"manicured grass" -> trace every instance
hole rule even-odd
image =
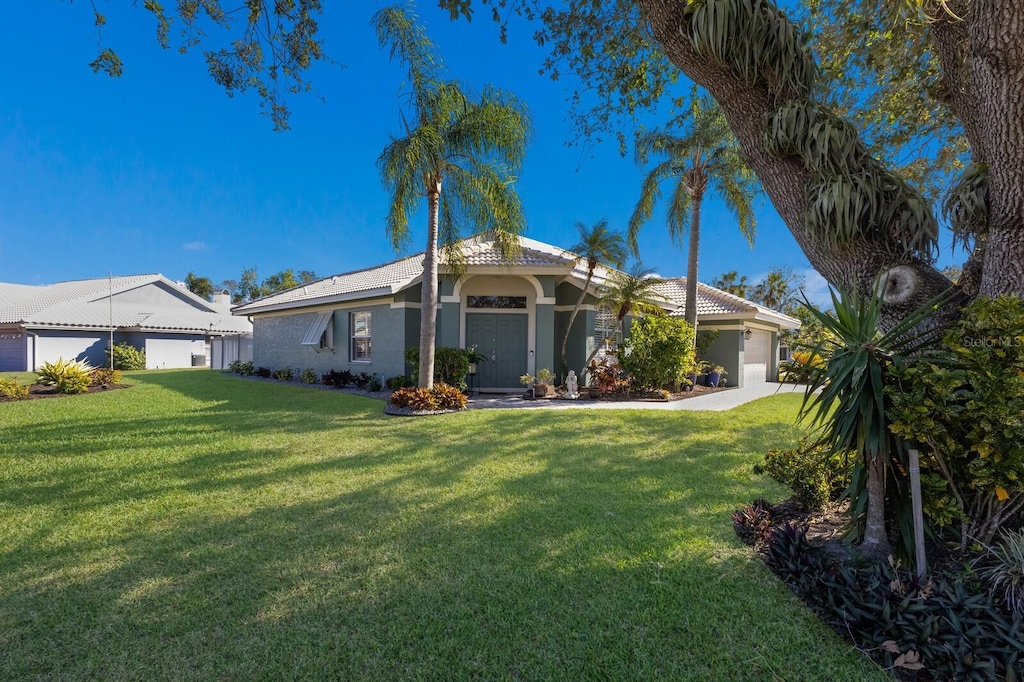
[[[767,448],[795,444],[798,396],[775,396],[727,413],[493,410],[417,419],[383,416],[380,402],[329,391],[253,382],[202,370],[130,373],[131,389],[71,398],[0,404],[0,679],[571,679],[821,680],[887,678],[807,611],[734,536],[727,513],[758,495],[780,500],[788,492],[751,471]]]

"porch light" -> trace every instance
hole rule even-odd
[[[752,330],[748,328],[744,328],[743,336],[745,340],[750,340],[752,337]]]

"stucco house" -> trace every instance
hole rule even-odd
[[[545,368],[560,369],[560,343],[571,313],[586,280],[586,264],[558,247],[521,237],[521,252],[511,263],[504,260],[493,242],[483,235],[463,240],[460,246],[465,259],[465,274],[457,279],[441,268],[436,346],[473,347],[488,360],[479,364],[473,387],[483,391],[506,392],[521,390],[519,376]],[[396,261],[315,281],[235,307],[234,314],[248,316],[253,322],[253,363],[270,368],[312,368],[321,373],[332,369],[371,373],[384,378],[407,373],[404,349],[418,346],[423,253]],[[799,321],[705,285],[698,285],[698,326],[721,331],[707,358],[727,368],[732,385],[773,380],[777,377],[779,330],[799,327]],[[569,337],[568,366],[579,371],[596,345],[604,344],[610,325],[595,296],[588,294]],[[673,279],[659,286],[660,304],[672,315],[683,315],[685,280]],[[590,291],[604,283],[613,271],[600,265]]]
[[[70,281],[41,286],[0,283],[0,371],[29,371],[57,358],[85,360],[96,367],[107,363],[106,350],[112,339],[115,344],[127,343],[145,350],[148,368],[177,368],[208,364],[210,341],[218,336],[251,333],[251,324],[246,318],[231,315],[230,298],[222,295],[214,302],[208,302],[159,274]]]

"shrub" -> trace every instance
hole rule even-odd
[[[1024,301],[1015,297],[1004,296],[993,299],[978,299],[965,308],[961,319],[944,334],[940,350],[920,354],[892,372],[899,382],[886,393],[892,402],[888,414],[893,432],[919,445],[922,473],[942,477],[946,489],[942,492],[947,510],[955,505],[959,512],[944,519],[960,526],[961,546],[966,547],[971,539],[990,545],[1002,525],[1024,508],[1024,375]]]
[[[105,368],[97,368],[92,371],[91,376],[91,385],[96,386],[107,386],[120,384],[122,380],[122,374],[120,370]]]
[[[987,548],[986,555],[989,564],[979,571],[979,575],[989,586],[993,598],[1004,603],[1010,611],[1024,616],[1024,530],[1016,532],[1012,531],[1004,531],[1000,541],[996,546]]]
[[[650,316],[634,321],[629,336],[624,343],[624,351],[619,354],[618,361],[624,371],[631,376],[634,384],[641,389],[654,389],[669,385],[677,389],[696,367],[695,353],[693,342],[694,334],[693,327],[683,319],[664,316]]]
[[[280,381],[292,381],[294,377],[294,373],[292,367],[284,367],[286,368],[279,369],[272,372],[273,378]]]
[[[795,496],[809,510],[821,509],[827,502],[838,500],[850,484],[853,465],[852,453],[840,454],[831,453],[828,446],[821,444],[809,444],[802,439],[795,450],[771,450],[765,456],[765,462],[754,467],[754,472],[766,475],[793,489]]]
[[[411,379],[403,375],[396,376],[386,379],[385,386],[392,391],[412,385]]]
[[[443,383],[458,387],[463,390],[467,387],[465,378],[469,371],[470,354],[465,349],[449,347],[437,347],[435,350],[433,383]],[[405,359],[413,368],[412,377],[419,377],[419,347],[411,347],[406,350]]]
[[[302,370],[300,374],[300,380],[304,383],[309,384],[313,384],[317,382],[317,375],[316,371],[311,368],[307,368]]]
[[[146,369],[146,357],[145,350],[136,348],[130,344],[126,343],[117,344],[111,349],[107,348],[108,359],[112,356],[114,369],[129,371]]]
[[[272,372],[269,368],[265,367],[258,367],[255,371],[255,375],[262,378],[269,378],[272,376]]]
[[[362,390],[366,389],[370,382],[372,378],[372,376],[366,372],[362,372],[353,377],[353,381],[357,389]]]
[[[457,410],[465,408],[467,404],[467,398],[463,392],[457,388],[446,384],[440,383],[433,386],[431,390],[436,398],[439,409],[450,410]]]
[[[791,355],[789,360],[779,363],[780,381],[801,383],[810,381],[813,371],[824,369],[826,361],[823,356],[813,351],[794,351]]]
[[[0,378],[0,397],[11,400],[21,400],[27,398],[29,394],[29,387],[26,385],[22,385],[16,377],[12,377],[9,379]]]
[[[435,384],[431,389],[424,388],[406,387],[398,389],[391,394],[389,398],[391,405],[401,408],[409,408],[416,411],[454,410],[465,408],[467,401],[466,396],[456,388],[445,384]]]
[[[371,375],[370,379],[366,386],[366,389],[371,392],[377,392],[382,391],[383,385],[379,377],[375,375]]]
[[[839,633],[886,668],[899,668],[907,671],[926,670],[929,679],[968,680],[1016,679],[1014,674],[1024,662],[1024,645],[1020,619],[1010,622],[986,594],[974,592],[970,581],[961,576],[936,576],[923,585],[892,562],[874,562],[865,566],[841,565],[834,563],[825,550],[809,542],[802,527],[789,523],[772,530],[764,560],[796,593]]]
[[[354,378],[352,373],[348,370],[339,371],[331,370],[323,375],[323,384],[340,389],[345,388],[348,384],[353,383]]]
[[[735,512],[731,516],[736,534],[748,545],[754,545],[767,539],[772,528],[771,505],[762,499],[758,499]]]
[[[242,376],[249,376],[253,375],[255,370],[252,361],[243,362],[236,360],[229,364],[228,369],[232,372],[236,373]]]
[[[42,384],[56,386],[58,393],[75,394],[87,391],[91,382],[90,374],[94,370],[87,362],[71,360],[67,361],[60,358],[54,362],[45,362],[37,372],[39,377],[37,381]]]

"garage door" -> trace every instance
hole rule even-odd
[[[0,371],[27,371],[26,348],[26,339],[23,333],[17,332],[6,332],[0,331]]]
[[[768,379],[768,370],[771,346],[771,332],[752,330],[752,337],[744,342],[744,385],[755,383],[765,383]]]

